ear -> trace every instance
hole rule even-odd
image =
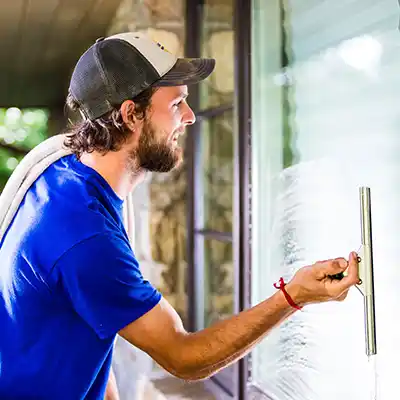
[[[122,117],[125,124],[133,133],[136,130],[137,126],[137,119],[135,116],[135,103],[131,100],[127,100],[122,103],[122,104],[120,108]]]

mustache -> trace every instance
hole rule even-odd
[[[179,128],[173,131],[173,134],[177,134],[181,135],[185,133],[185,128],[183,127],[181,128]]]

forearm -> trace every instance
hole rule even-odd
[[[252,308],[230,318],[219,322],[212,326],[198,332],[185,335],[175,347],[175,355],[178,359],[180,375],[182,378],[190,380],[207,378],[222,368],[244,356],[250,350],[273,328],[293,313],[294,309],[289,306],[281,292],[277,292],[270,298]]]
[[[252,308],[203,330],[195,333],[186,332],[179,316],[167,300],[161,298],[160,302],[149,311],[125,327],[119,332],[122,337],[151,356],[157,363],[173,374],[183,379],[192,380],[207,378],[226,366],[242,357],[267,335],[269,331],[288,317],[295,311],[288,303],[282,291],[277,291],[273,296]],[[300,269],[285,287],[286,291],[295,304],[300,307],[312,303],[344,299],[350,287],[359,283],[357,255],[351,252],[348,263],[345,259],[326,260]],[[332,279],[332,275],[343,272],[348,267],[348,275],[339,281]]]

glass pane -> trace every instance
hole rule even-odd
[[[234,81],[234,43],[233,20],[233,0],[213,1],[215,0],[205,0],[203,8],[203,27],[201,48],[203,57],[210,57],[216,59],[216,66],[214,72],[204,81],[200,84],[201,98],[200,108],[211,108],[223,104],[232,103],[233,99]]]
[[[358,189],[365,185],[371,188],[375,270],[376,311],[378,350],[376,371],[365,355],[363,297],[353,288],[345,302],[308,306],[275,329],[253,352],[252,378],[271,398],[304,400],[369,399],[390,399],[397,390],[397,364],[400,354],[397,338],[397,323],[393,318],[400,305],[398,255],[398,238],[400,190],[399,125],[400,83],[400,40],[398,30],[398,4],[389,0],[374,2],[367,0],[329,2],[321,0],[289,1],[273,1],[253,0],[253,74],[252,203],[252,298],[254,305],[275,292],[273,285],[282,275],[288,281],[298,268],[321,259],[348,255],[351,250],[357,250],[361,245]],[[378,377],[377,396],[374,392],[375,371]]]
[[[209,326],[218,321],[227,318],[233,314],[234,306],[234,272],[232,252],[232,244],[211,239],[204,239],[205,265],[204,264],[205,287],[205,327]]]
[[[226,112],[220,116],[202,121],[202,148],[204,179],[203,183],[204,203],[204,228],[220,232],[232,232],[233,182],[233,150],[234,146],[233,139],[233,112]]]

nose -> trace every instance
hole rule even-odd
[[[191,125],[195,123],[196,119],[196,117],[193,111],[190,106],[186,103],[185,104],[186,108],[183,114],[182,122],[186,125]]]

